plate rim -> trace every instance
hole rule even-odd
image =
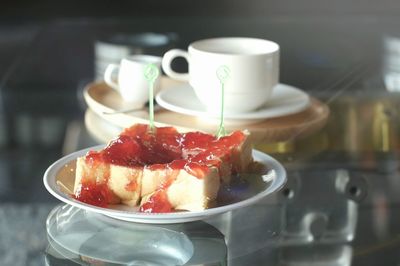
[[[307,109],[311,104],[311,99],[309,94],[297,87],[283,83],[279,83],[275,86],[283,86],[289,89],[297,92],[301,92],[306,99],[303,104],[298,107],[286,112],[279,114],[264,115],[260,116],[260,113],[256,111],[249,112],[237,114],[225,114],[225,119],[234,121],[249,120],[262,120],[291,115],[298,113]],[[170,103],[162,97],[167,94],[171,91],[183,89],[192,89],[191,85],[187,83],[188,84],[182,84],[170,87],[160,91],[155,97],[156,101],[159,105],[167,110],[183,114],[188,115],[206,118],[213,119],[219,118],[219,114],[210,113],[205,110],[198,110],[190,109]],[[193,91],[194,95],[196,93]]]
[[[277,178],[273,178],[270,184],[266,189],[251,197],[241,201],[230,204],[201,211],[167,213],[169,214],[159,213],[144,213],[132,212],[124,210],[117,210],[99,207],[87,204],[74,199],[59,189],[55,178],[59,170],[68,162],[76,158],[85,154],[90,150],[97,150],[102,148],[106,145],[102,144],[77,151],[63,157],[57,160],[48,167],[43,176],[43,182],[46,189],[50,194],[59,200],[70,205],[89,211],[95,212],[121,220],[138,222],[151,224],[162,223],[178,223],[199,220],[203,218],[225,213],[236,209],[249,206],[259,201],[282,188],[287,182],[286,170],[279,162],[269,155],[260,151],[253,149],[253,156],[262,158],[262,161],[268,165],[270,169],[275,171]]]

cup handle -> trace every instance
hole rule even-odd
[[[185,58],[188,62],[189,64],[189,56],[187,52],[183,50],[177,49],[172,49],[164,54],[162,61],[162,67],[165,73],[170,77],[174,79],[184,81],[188,81],[189,79],[189,74],[187,73],[179,73],[172,70],[171,65],[172,60],[177,57],[181,57]]]
[[[108,85],[112,88],[116,90],[120,89],[119,88],[118,84],[112,79],[113,73],[117,70],[119,70],[119,66],[115,64],[109,64],[106,69],[104,75],[104,79],[107,84]]]

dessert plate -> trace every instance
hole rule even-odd
[[[277,84],[274,88],[271,98],[265,105],[251,112],[232,114],[227,113],[225,116],[226,121],[231,124],[240,123],[253,123],[267,119],[294,114],[305,110],[310,104],[310,99],[307,93],[295,87],[284,84]],[[157,103],[166,109],[179,113],[210,119],[219,120],[219,114],[207,112],[205,108],[196,96],[194,91],[189,84],[182,85],[163,90],[157,94],[156,99]]]
[[[73,153],[62,158],[51,165],[46,171],[44,175],[43,181],[46,188],[53,196],[60,200],[73,206],[81,208],[85,210],[103,214],[121,220],[143,223],[156,224],[182,223],[205,219],[210,217],[216,215],[251,205],[282,188],[286,182],[286,172],[282,165],[274,159],[268,155],[259,151],[253,150],[253,155],[254,159],[265,166],[267,171],[257,178],[249,179],[248,186],[231,187],[232,194],[229,197],[238,197],[230,202],[232,203],[211,208],[203,211],[189,212],[159,213],[143,213],[138,211],[138,208],[130,207],[123,205],[111,205],[107,208],[98,207],[75,200],[71,195],[73,188],[75,176],[75,160],[79,157],[84,155],[90,150],[101,150],[105,145],[101,145]]]

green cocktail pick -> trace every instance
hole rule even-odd
[[[216,74],[218,79],[219,79],[221,86],[221,104],[220,121],[219,128],[216,134],[217,138],[218,138],[222,137],[226,135],[226,131],[224,125],[224,89],[226,80],[229,78],[230,74],[230,70],[227,66],[223,65],[217,69]]]
[[[151,132],[154,132],[154,85],[155,81],[159,75],[159,72],[158,67],[153,64],[150,63],[145,67],[144,72],[144,76],[147,81],[148,81],[149,87],[148,85],[149,99],[149,118],[150,128]]]

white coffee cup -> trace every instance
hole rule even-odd
[[[205,106],[209,112],[216,113],[220,111],[221,103],[220,92],[221,84],[216,74],[217,69],[222,66],[226,66],[230,71],[229,77],[225,82],[225,113],[240,113],[252,111],[260,107],[266,103],[270,97],[274,86],[277,85],[279,78],[279,45],[274,42],[262,39],[234,37],[216,38],[197,41],[189,45],[188,52],[174,48],[163,55],[162,66],[165,73],[172,78],[184,81],[188,81],[199,99]],[[189,69],[188,73],[177,73],[171,69],[171,61],[177,57],[183,57],[188,61]]]
[[[105,70],[104,77],[105,82],[112,88],[118,91],[122,97],[124,101],[128,102],[131,106],[142,107],[149,100],[148,95],[149,84],[145,77],[144,72],[145,69],[148,64],[154,64],[159,69],[159,73],[161,73],[161,62],[162,58],[160,57],[148,55],[135,55],[122,59],[119,65],[113,64],[109,64]],[[157,78],[154,83],[154,95],[159,91],[159,78]],[[117,82],[114,81],[113,76],[115,76],[115,72],[118,72],[117,77]]]

